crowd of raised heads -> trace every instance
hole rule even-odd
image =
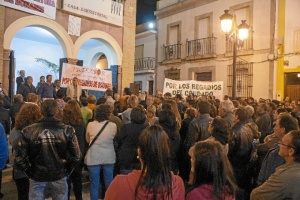
[[[30,131],[34,125],[51,119],[53,126],[61,123],[72,127],[76,138],[77,147],[81,158],[78,165],[62,164],[67,178],[68,187],[67,191],[69,198],[72,187],[77,200],[82,199],[82,171],[87,170],[89,174],[90,186],[90,199],[104,198],[109,200],[118,199],[217,199],[225,200],[230,199],[300,199],[300,193],[296,186],[300,183],[300,100],[292,100],[287,97],[282,101],[266,99],[240,98],[233,100],[226,96],[221,99],[216,99],[210,96],[194,96],[192,92],[185,99],[179,94],[164,93],[157,91],[153,96],[145,92],[135,93],[126,87],[120,95],[112,89],[105,90],[105,96],[97,98],[93,95],[82,91],[76,94],[77,85],[70,96],[62,87],[55,91],[53,98],[42,98],[38,92],[28,92],[25,99],[22,94],[16,94],[12,105],[7,105],[5,94],[0,96],[0,121],[4,128],[5,133],[9,134],[9,141],[14,149],[20,149],[19,143],[26,142],[19,138],[29,137]],[[23,156],[17,154],[23,151],[14,151],[16,159],[13,171],[19,197],[33,198],[28,177],[34,180],[50,181],[37,173],[30,173],[24,169]],[[39,167],[45,167],[38,163]]]

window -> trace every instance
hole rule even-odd
[[[196,74],[196,80],[199,81],[212,81],[212,72],[204,72],[200,73],[196,73],[195,76]]]
[[[152,80],[150,81],[148,81],[148,86],[149,84],[148,91],[148,95],[153,95],[153,91],[154,81]]]
[[[140,46],[135,46],[135,59],[137,60],[138,59],[142,59],[144,56],[144,45],[138,45]]]
[[[294,33],[294,41],[293,39],[294,43],[294,51],[296,52],[300,52],[300,28],[299,30],[295,30]]]
[[[204,17],[206,18],[199,19],[195,22],[197,23],[196,25],[197,31],[196,29],[196,34],[197,34],[195,39],[207,38],[208,37],[211,35],[210,32],[210,17]]]
[[[253,3],[251,2],[247,2],[231,7],[230,8],[230,13],[235,15],[236,19],[236,24],[238,27],[241,23],[241,20],[246,20],[246,23],[250,26],[249,29],[249,33],[248,38],[242,41],[239,41],[237,44],[237,49],[238,51],[253,50],[253,32],[252,28],[253,20]],[[233,40],[229,39],[230,40],[226,41],[226,52],[233,52]]]
[[[253,64],[240,61],[241,62],[237,62],[236,67],[236,97],[238,97],[247,98],[252,96],[253,80]],[[231,96],[232,96],[233,75],[233,65],[229,65],[228,68],[228,85],[227,83],[228,91],[228,95]]]
[[[178,68],[174,69],[173,66],[171,69],[165,70],[165,78],[168,78],[174,80],[180,80],[180,69],[176,69]]]

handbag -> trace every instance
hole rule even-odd
[[[95,136],[93,140],[87,148],[84,156],[83,157],[84,159],[88,151],[97,139],[103,131],[109,122],[108,120],[100,130],[96,136]]]

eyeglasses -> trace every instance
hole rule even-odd
[[[289,148],[295,148],[292,146],[284,144],[282,141],[280,141],[276,144],[285,146]]]

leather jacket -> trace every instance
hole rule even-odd
[[[232,137],[233,137],[230,143],[229,144],[229,148],[228,157],[230,161],[233,166],[233,168],[244,168],[248,166],[251,156],[252,148],[253,148],[252,144],[253,140],[253,135],[252,131],[249,126],[248,126],[243,122],[240,121],[233,125],[232,130]]]
[[[27,176],[35,181],[42,182],[46,182],[59,180],[67,175],[67,172],[65,167],[67,162],[70,162],[73,166],[80,162],[81,155],[74,129],[72,126],[66,125],[61,122],[57,119],[53,117],[45,117],[39,122],[26,127],[22,131],[22,136],[19,140],[18,148],[16,150],[16,163],[19,168],[26,173]]]
[[[185,142],[185,147],[187,151],[189,150],[191,146],[193,146],[195,142],[200,141],[202,141],[210,137],[210,133],[208,131],[208,124],[214,119],[212,118],[211,118],[209,114],[202,114],[198,117],[193,119],[189,126],[188,131]]]

